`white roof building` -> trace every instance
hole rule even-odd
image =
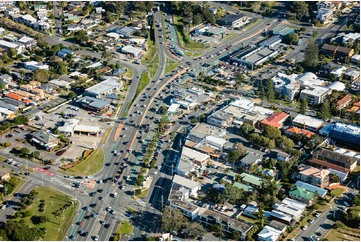
[[[93,86],[86,89],[84,93],[84,95],[85,95],[98,98],[103,95],[108,94],[120,89],[120,79],[117,77],[109,76],[103,81]]]
[[[173,185],[175,184],[179,186],[184,187],[190,190],[190,195],[193,196],[197,196],[197,192],[201,189],[201,187],[199,183],[183,177],[178,175],[174,175],[173,180]]]
[[[360,39],[360,33],[349,33],[345,35],[344,35],[342,39],[342,44],[345,44],[351,42],[349,43],[353,43],[356,40]]]
[[[142,54],[143,50],[129,45],[127,46],[125,46],[121,48],[121,52],[127,54],[134,55],[132,56],[138,57]]]
[[[300,83],[295,80],[299,76],[296,74],[287,75],[283,73],[277,73],[277,75],[272,78],[273,84],[274,82],[275,91],[280,93],[284,96],[290,101],[292,101],[293,100],[295,95],[299,92],[300,87]]]
[[[233,106],[246,110],[250,110],[254,108],[254,102],[250,99],[242,97],[238,98],[240,99],[235,100],[235,101],[230,103],[231,106]]]
[[[120,38],[120,35],[116,33],[112,32],[111,33],[107,33],[106,36],[116,39],[116,40]]]
[[[189,159],[198,164],[203,164],[204,166],[209,159],[210,159],[209,155],[202,153],[193,149],[191,149],[187,147],[183,147],[182,153],[182,157],[186,156]]]
[[[168,111],[167,112],[171,114],[173,114],[177,112],[180,106],[180,104],[172,103],[168,109]]]
[[[81,125],[76,125],[74,128],[74,132],[78,132],[91,133],[98,133],[100,132],[100,128],[99,126],[95,126]]]
[[[28,61],[30,62],[25,62],[24,65],[25,68],[35,71],[35,70],[40,69],[49,70],[49,65],[46,64],[42,64],[36,61]]]
[[[51,83],[60,87],[63,87],[67,89],[70,89],[71,87],[70,83],[66,81],[57,79],[52,79],[54,80],[50,80],[49,83]]]
[[[330,74],[332,74],[336,76],[337,78],[341,77],[341,75],[345,73],[347,69],[346,67],[342,66],[336,69],[331,71]]]
[[[258,234],[258,240],[261,241],[277,241],[280,236],[282,233],[282,231],[276,229],[270,226],[266,225]]]
[[[328,88],[332,90],[340,91],[344,91],[346,87],[345,84],[339,81],[336,81],[334,82],[327,87]]]
[[[322,120],[308,116],[302,114],[298,114],[292,121],[294,125],[299,127],[306,128],[310,130],[315,131],[319,130],[323,125],[324,124]]]
[[[309,87],[320,86],[322,87],[326,85],[326,82],[318,78],[314,73],[310,72],[305,72],[297,77],[296,80],[301,82],[301,85],[305,87]]]
[[[209,144],[218,148],[219,149],[223,149],[224,144],[228,143],[227,142],[227,140],[225,140],[225,139],[213,136],[208,136],[207,135],[206,140]]]
[[[319,86],[312,86],[314,87],[309,86],[308,88],[301,91],[300,99],[305,98],[309,104],[319,105],[318,104],[324,103],[323,102],[327,96],[331,94],[332,92],[333,91],[328,88]]]

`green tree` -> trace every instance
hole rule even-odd
[[[71,91],[70,91],[68,95],[69,98],[72,99],[76,98],[77,96],[77,94],[75,92]]]
[[[276,140],[276,145],[282,149],[287,151],[291,149],[294,145],[294,142],[290,139],[283,135]]]
[[[200,25],[198,24],[202,23],[202,15],[200,14],[196,14],[193,18],[193,24],[196,25]]]
[[[321,106],[320,111],[320,115],[323,120],[327,120],[331,118],[332,117],[331,113],[331,109],[330,104],[328,100],[326,100]]]
[[[245,157],[243,156],[247,155],[248,151],[241,142],[237,142],[239,143],[234,144],[233,149],[239,152],[240,156],[241,157]]]
[[[163,210],[163,212],[161,220],[161,227],[162,231],[167,232],[178,231],[181,227],[183,223],[184,225],[187,221],[187,219],[185,216],[179,209],[170,207],[171,206],[166,206]]]
[[[241,158],[241,155],[239,151],[237,150],[231,150],[230,152],[229,150],[227,157],[227,161],[234,164],[235,163]]]
[[[273,79],[268,79],[266,85],[267,92],[266,95],[267,93],[267,98],[269,102],[273,103],[274,101],[275,95],[274,84],[272,80]]]
[[[84,44],[89,41],[89,37],[87,36],[87,32],[84,30],[80,30],[78,31],[74,34],[75,39],[79,42],[79,43]]]
[[[300,101],[299,111],[301,114],[305,114],[307,110],[308,104],[306,98],[302,98]]]
[[[278,128],[271,126],[267,126],[264,131],[263,134],[270,139],[273,139],[274,140],[280,137],[281,137],[281,132]]]
[[[353,46],[353,48],[355,52],[355,54],[360,54],[360,41],[356,40],[355,39]]]
[[[60,75],[64,75],[68,74],[67,64],[66,63],[62,61],[57,61],[59,62],[55,62],[53,68],[55,73]]]
[[[313,38],[311,38],[306,48],[305,53],[304,60],[303,62],[306,67],[313,67],[317,66],[318,62],[318,56],[319,52],[318,47]]]
[[[29,154],[30,150],[28,148],[24,147],[20,149],[20,154],[24,156],[28,154]]]
[[[359,224],[360,218],[360,208],[358,207],[354,207],[356,208],[349,208],[347,211],[346,215],[344,217],[344,223],[350,227],[355,228],[359,228],[360,226],[360,222]]]
[[[240,133],[246,138],[248,138],[250,134],[254,133],[255,129],[253,126],[247,123],[243,123],[241,127],[240,128]]]
[[[243,73],[239,72],[238,72],[235,74],[236,80],[237,85],[239,85],[246,80],[246,78]]]
[[[228,202],[232,204],[236,204],[244,195],[242,190],[234,186],[230,185],[226,187],[223,192],[223,196]]]
[[[308,5],[303,1],[294,1],[293,3],[292,1],[291,9],[290,7],[291,12],[295,13],[297,19],[301,19],[302,17],[308,13]]]
[[[33,79],[36,81],[43,83],[47,83],[49,79],[50,75],[49,71],[47,70],[42,69],[39,69],[35,70],[35,71],[33,75]]]
[[[0,83],[0,90],[4,90],[6,87],[3,83]]]
[[[294,33],[290,34],[289,34],[285,36],[284,40],[286,44],[292,45],[296,45],[298,43],[299,39],[299,38],[298,34]]]

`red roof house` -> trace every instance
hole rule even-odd
[[[272,126],[278,128],[278,129],[282,127],[283,126],[283,122],[289,117],[289,115],[283,112],[275,112],[275,113],[262,121],[260,125],[260,128],[263,129],[267,126]]]

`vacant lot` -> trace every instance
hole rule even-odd
[[[325,238],[326,239],[329,241],[360,241],[360,231],[359,229],[351,228],[345,226],[341,228],[333,229],[329,232]]]
[[[85,176],[94,174],[101,170],[103,166],[104,160],[104,154],[102,150],[101,149],[97,149],[89,155],[86,159],[82,161],[77,165],[63,172],[65,173],[74,176]]]

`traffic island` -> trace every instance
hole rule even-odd
[[[133,231],[133,227],[131,223],[127,221],[121,221],[117,230],[116,234],[110,240],[114,241],[127,240],[127,239],[132,232]],[[121,238],[124,236],[126,239]]]

